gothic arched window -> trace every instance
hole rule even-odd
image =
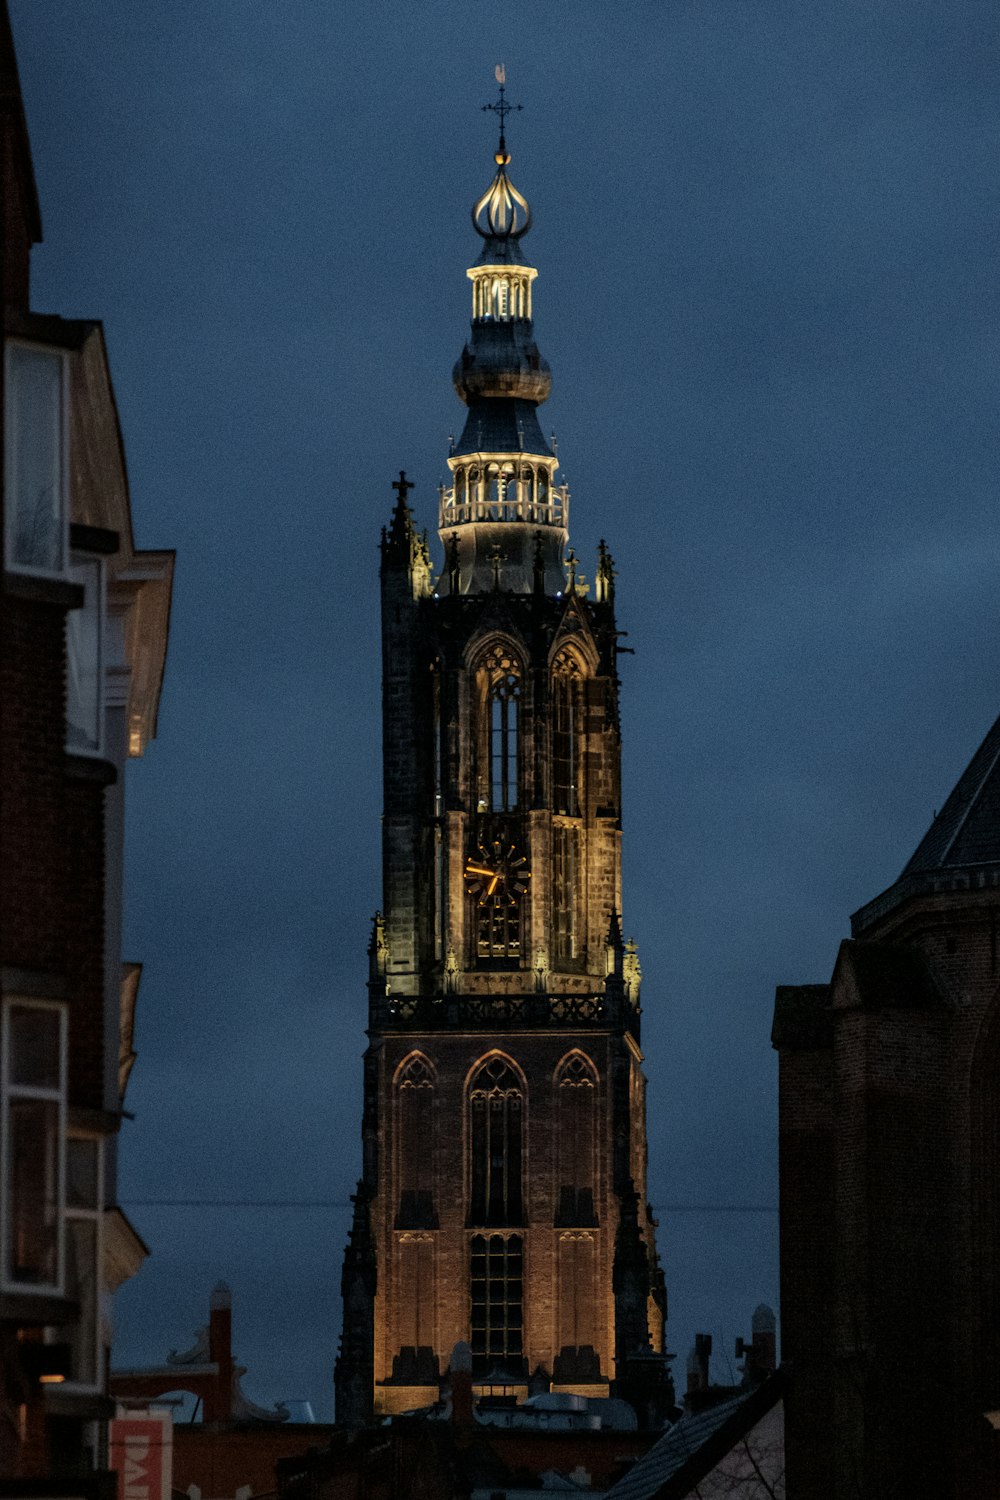
[[[477,673],[479,769],[479,804],[482,811],[505,812],[515,810],[519,799],[519,703],[521,687],[520,664],[512,652],[504,646],[496,646],[487,653]]]
[[[433,1076],[427,1060],[415,1053],[404,1065],[396,1079],[396,1111],[398,1178],[399,1193],[396,1229],[428,1229],[438,1227],[433,1202],[433,1169],[434,1153],[433,1130]]]
[[[579,777],[582,694],[582,673],[578,659],[574,652],[564,649],[558,653],[553,664],[552,688],[553,716],[553,812],[572,817],[579,816]]]
[[[523,1090],[517,1075],[504,1058],[494,1057],[485,1063],[474,1076],[468,1091],[470,1174],[469,1222],[474,1225],[497,1226],[519,1225],[523,1220],[522,1191],[522,1142]]]
[[[595,1206],[597,1076],[591,1061],[578,1051],[565,1058],[555,1076],[557,1129],[558,1175],[558,1223],[565,1226],[588,1227],[596,1225]]]

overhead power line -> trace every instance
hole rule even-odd
[[[301,1199],[199,1198],[129,1198],[121,1200],[121,1206],[131,1208],[169,1207],[176,1208],[224,1208],[247,1209],[312,1210],[349,1209],[351,1200]],[[654,1213],[725,1214],[778,1214],[778,1206],[763,1204],[706,1204],[672,1203],[652,1206]]]

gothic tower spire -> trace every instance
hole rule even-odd
[[[492,182],[472,210],[483,251],[470,269],[473,326],[453,379],[469,415],[450,456],[451,483],[440,495],[441,570],[435,579],[425,542],[415,529],[404,473],[382,547],[383,719],[383,901],[370,948],[369,1045],[365,1058],[364,1175],[344,1271],[345,1335],[338,1371],[338,1419],[353,1423],[435,1402],[456,1344],[471,1347],[474,1385],[506,1388],[519,1399],[540,1385],[594,1397],[639,1392],[645,1413],[650,1371],[660,1397],[670,1398],[662,1357],[665,1302],[646,1191],[645,1091],[640,1044],[640,969],[635,945],[622,939],[620,738],[613,561],[602,541],[593,596],[574,559],[564,568],[568,498],[536,414],[552,383],[532,333],[534,271],[522,255],[531,209],[511,180],[504,126],[511,107],[500,73],[500,136]]]
[[[501,119],[496,176],[472,208],[472,223],[483,241],[482,252],[466,273],[472,284],[472,330],[453,371],[454,387],[469,410],[461,436],[447,460],[452,482],[440,491],[439,531],[443,541],[455,537],[459,556],[459,593],[487,592],[493,581],[492,556],[501,551],[500,586],[520,592],[530,587],[535,547],[540,539],[547,587],[554,593],[563,589],[562,557],[567,538],[568,490],[556,482],[557,458],[543,436],[536,410],[551,392],[552,374],[533,337],[533,285],[538,271],[525,261],[520,243],[532,225],[530,206],[511,180],[503,123],[510,108],[501,82],[501,103],[492,107]],[[451,577],[444,579],[442,592],[451,589]]]

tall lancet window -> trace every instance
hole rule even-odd
[[[414,1055],[407,1062],[398,1076],[396,1090],[396,1127],[399,1194],[395,1227],[400,1230],[437,1228],[437,1219],[433,1202],[433,1175],[434,1153],[433,1126],[433,1077],[427,1061],[419,1055]]]
[[[508,648],[499,645],[488,652],[476,674],[479,721],[478,743],[479,811],[508,812],[517,808],[519,800],[519,705],[521,689],[520,663]]]
[[[470,1180],[469,1220],[472,1225],[493,1227],[519,1225],[523,1220],[522,1187],[522,1141],[523,1091],[516,1073],[502,1058],[493,1057],[474,1075],[469,1092],[469,1124]]]
[[[596,1225],[595,1196],[597,1074],[589,1059],[579,1052],[573,1052],[562,1062],[555,1076],[557,1116],[557,1148],[558,1194],[557,1221],[561,1226],[592,1227]]]
[[[582,676],[577,658],[571,651],[564,650],[557,655],[553,668],[552,688],[553,708],[553,812],[572,817],[579,816],[579,779]]]

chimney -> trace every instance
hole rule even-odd
[[[709,1386],[709,1366],[712,1347],[712,1338],[711,1334],[697,1333],[687,1361],[687,1384],[686,1393],[688,1397],[707,1391]]]
[[[231,1344],[232,1313],[231,1308],[231,1293],[227,1284],[220,1281],[213,1290],[210,1297],[209,1342],[209,1358],[217,1367],[217,1384],[211,1403],[206,1399],[204,1414],[204,1421],[229,1421],[232,1417],[233,1362]]]
[[[738,1339],[736,1345],[736,1357],[744,1359],[743,1386],[757,1386],[776,1370],[776,1321],[774,1311],[766,1304],[759,1304],[753,1314],[751,1324],[751,1340],[749,1344],[744,1339]]]

